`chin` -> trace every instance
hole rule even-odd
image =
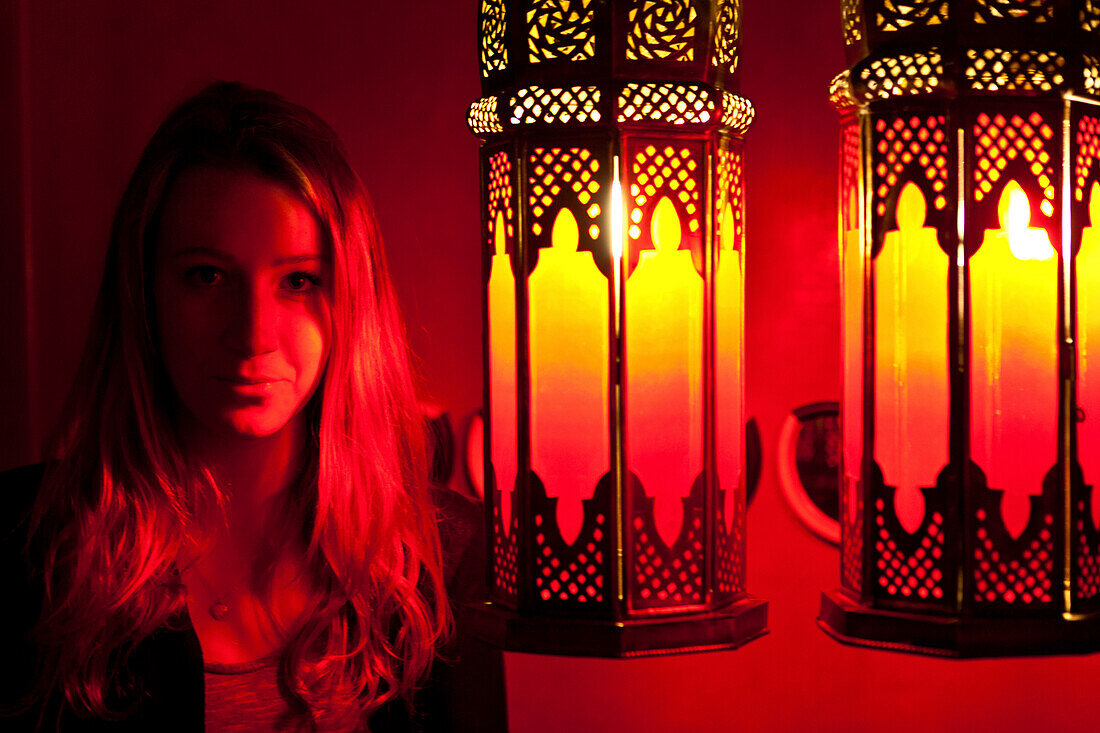
[[[280,433],[291,421],[294,415],[270,414],[258,415],[252,414],[238,415],[225,415],[218,422],[218,432],[234,437],[244,439],[261,439],[270,437]]]

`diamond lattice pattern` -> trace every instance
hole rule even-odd
[[[601,95],[599,88],[594,86],[578,86],[562,88],[545,88],[538,86],[531,86],[517,91],[510,101],[511,113],[511,124],[554,123],[566,124],[573,123],[597,122],[602,118],[598,107]]]
[[[1023,159],[1036,179],[1043,196],[1040,206],[1042,213],[1047,217],[1053,216],[1055,193],[1052,157],[1046,146],[1053,139],[1053,130],[1036,111],[1025,117],[1018,115],[1006,116],[1002,114],[989,115],[985,113],[979,115],[974,126],[976,164],[974,170],[975,200],[981,202],[993,191],[994,187],[1001,179],[1009,163],[1019,158]]]
[[[876,143],[875,173],[876,181],[876,215],[885,216],[887,209],[886,198],[898,183],[905,169],[915,162],[921,169],[933,192],[932,201],[935,210],[943,210],[947,204],[945,192],[948,180],[948,151],[945,131],[946,119],[942,114],[923,117],[914,115],[909,117],[898,117],[890,121],[882,117],[875,121]]]

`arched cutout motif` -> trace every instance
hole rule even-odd
[[[494,226],[494,252],[491,259],[488,288],[489,308],[489,368],[491,415],[490,451],[497,488],[501,493],[500,519],[504,535],[509,534],[512,520],[511,504],[517,470],[516,343],[515,280],[506,246],[506,225],[503,211],[497,211]]]
[[[609,341],[608,282],[596,265],[592,252],[578,250],[580,232],[576,217],[568,207],[559,209],[551,229],[551,247],[540,249],[535,267],[528,280],[530,313],[531,467],[542,481],[547,497],[557,498],[557,525],[563,541],[572,545],[583,526],[583,501],[591,497],[599,478],[609,470],[610,452],[608,387]]]
[[[875,345],[875,459],[882,471],[885,485],[895,487],[894,507],[901,527],[911,534],[920,527],[926,511],[922,488],[934,486],[939,472],[948,463],[949,409],[949,369],[947,344],[949,256],[940,248],[936,228],[926,226],[926,200],[920,188],[911,182],[904,186],[898,198],[896,213],[898,229],[886,233],[882,247],[874,261]]]
[[[741,253],[736,247],[735,228],[736,224],[732,204],[727,197],[720,220],[718,258],[715,276],[715,357],[716,442],[719,447],[716,456],[719,483],[725,490],[723,512],[727,533],[731,532],[736,513],[736,491],[743,490],[745,460],[744,443],[741,433],[744,418],[742,376],[744,318],[743,313],[744,289]]]
[[[1030,227],[1030,205],[1025,191],[1013,180],[1006,184],[998,204],[999,229],[986,230],[979,250],[970,258],[971,304],[971,458],[984,471],[989,489],[1004,490],[1001,511],[1006,530],[1013,538],[1019,537],[1030,521],[1030,496],[1041,493],[1043,477],[1056,461],[1058,413],[1057,334],[1058,260],[1045,229]]]
[[[626,420],[626,452],[628,468],[639,478],[648,496],[654,497],[654,522],[667,547],[675,543],[683,521],[682,499],[689,495],[693,483],[702,470],[703,407],[702,378],[703,281],[694,267],[690,250],[679,250],[682,234],[681,221],[675,205],[666,195],[657,202],[651,220],[651,235],[655,250],[642,250],[638,264],[625,284]]]

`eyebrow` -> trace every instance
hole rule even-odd
[[[206,256],[226,262],[234,262],[234,258],[219,250],[210,247],[196,246],[180,250],[171,255],[172,259],[177,259],[195,256]],[[274,264],[279,267],[291,264],[312,263],[322,263],[326,260],[320,255],[293,255],[276,260]]]

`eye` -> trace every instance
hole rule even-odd
[[[219,268],[209,265],[198,265],[188,269],[185,273],[185,278],[187,282],[201,288],[207,288],[215,286],[221,283],[224,279],[224,274]]]
[[[295,294],[308,294],[321,287],[321,278],[316,274],[309,272],[298,271],[286,275],[283,279],[283,286],[285,290]]]

